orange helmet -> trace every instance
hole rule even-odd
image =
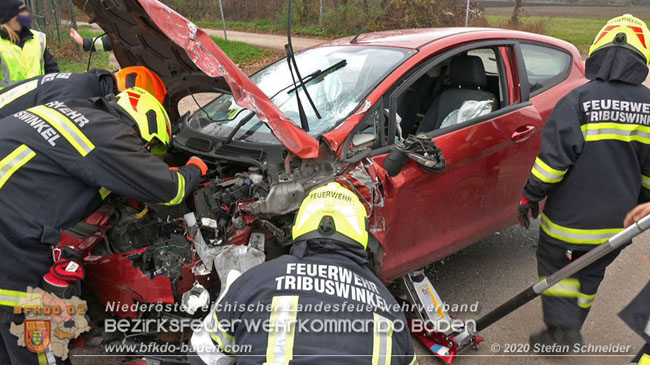
[[[117,87],[119,92],[122,92],[127,89],[135,87],[138,87],[147,91],[158,99],[161,104],[164,103],[167,92],[165,85],[159,76],[148,68],[141,66],[130,66],[122,69],[116,72],[115,77],[117,81]]]

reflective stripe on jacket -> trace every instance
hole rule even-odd
[[[0,119],[15,113],[56,100],[75,99],[86,99],[96,97],[102,97],[116,92],[114,77],[111,72],[104,70],[92,70],[85,73],[51,73],[16,83],[0,91]]]
[[[544,128],[542,135],[541,151],[534,164],[523,194],[532,201],[539,201],[547,198],[541,221],[541,237],[547,242],[574,250],[588,250],[604,242],[622,230],[624,217],[640,201],[650,201],[650,90],[644,86],[618,82],[592,81],[575,89],[559,101]]]
[[[192,345],[209,351],[197,352],[203,363],[210,364],[236,357],[237,365],[258,364],[338,364],[409,365],[417,363],[410,334],[405,324],[406,319],[395,299],[376,276],[367,268],[340,253],[326,252],[300,258],[289,254],[251,268],[231,284],[205,321],[207,331],[193,334]],[[263,327],[254,331],[251,326],[264,323]]]
[[[14,82],[22,81],[45,73],[45,66],[44,55],[47,44],[45,34],[31,29],[34,38],[26,40],[22,48],[15,44],[9,40],[0,38],[0,66],[2,73],[2,78],[0,81],[0,89],[10,85]]]
[[[3,290],[24,291],[27,286],[37,287],[42,277],[52,264],[51,245],[59,243],[62,231],[79,222],[89,210],[89,205],[97,204],[100,186],[122,196],[148,203],[180,203],[200,183],[201,171],[195,166],[183,166],[172,172],[164,162],[147,152],[143,141],[105,99],[98,98],[91,100],[74,99],[61,102],[55,101],[19,112],[0,120],[0,233],[0,250],[3,256],[3,264],[0,268],[0,282]]]

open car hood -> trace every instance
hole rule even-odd
[[[139,65],[148,67],[161,76],[168,89],[168,104],[173,122],[179,118],[177,107],[179,101],[191,92],[203,92],[226,91],[231,93],[238,105],[255,112],[260,119],[266,123],[280,142],[289,150],[301,158],[317,158],[319,146],[318,141],[292,122],[234,63],[213,41],[204,31],[178,13],[156,0],[72,0],[76,5],[83,10],[110,36],[115,56],[122,67]]]

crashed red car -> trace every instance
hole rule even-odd
[[[87,272],[86,284],[102,303],[175,303],[198,281],[209,288],[218,284],[218,268],[210,254],[230,245],[253,244],[264,248],[267,260],[287,251],[294,214],[307,191],[334,179],[356,191],[370,213],[371,251],[375,272],[388,282],[440,259],[516,222],[515,207],[540,145],[540,133],[556,102],[572,89],[586,82],[580,54],[573,45],[550,37],[508,30],[468,28],[415,29],[374,33],[332,41],[296,54],[297,63],[315,107],[310,106],[303,90],[294,87],[285,58],[248,77],[198,27],[156,0],[75,0],[110,35],[116,57],[122,66],[145,65],[161,75],[169,91],[167,106],[174,122],[174,147],[167,159],[171,165],[197,154],[210,164],[209,178],[184,206],[175,208],[149,206],[115,197],[85,222],[67,231],[62,244],[77,245],[87,253],[84,261]],[[403,138],[423,132],[439,146],[448,166],[444,172],[428,173],[411,159],[390,177],[383,163]],[[221,94],[194,114],[179,115],[178,104],[187,95],[211,91]],[[296,95],[304,102],[308,128],[301,128]],[[195,219],[204,241],[198,245],[187,221]],[[112,314],[135,317],[136,313],[116,307]]]

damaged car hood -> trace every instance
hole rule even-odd
[[[319,149],[317,140],[295,124],[260,90],[212,40],[204,31],[178,13],[156,0],[72,0],[76,5],[82,9],[110,36],[115,56],[122,67],[139,65],[148,67],[161,76],[168,89],[168,102],[172,120],[179,119],[178,111],[176,107],[181,99],[191,93],[200,92],[224,92],[231,93],[237,104],[256,113],[258,117],[268,125],[277,139],[289,150],[301,158],[317,158]]]

